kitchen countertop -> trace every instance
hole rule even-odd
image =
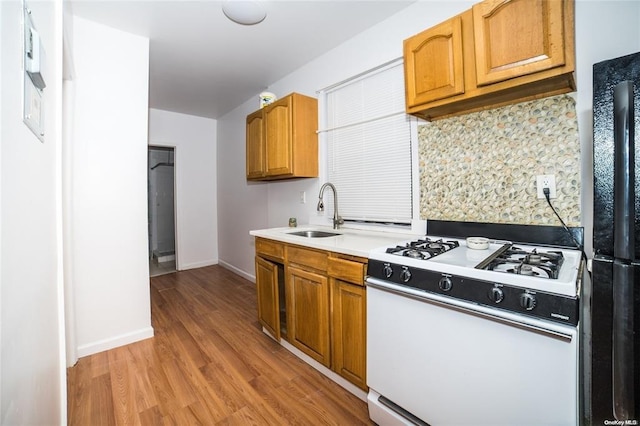
[[[362,257],[368,257],[369,251],[378,247],[393,245],[408,240],[415,239],[416,234],[372,231],[346,228],[342,228],[335,230],[330,227],[316,226],[301,226],[299,227],[284,227],[250,231],[250,235],[283,242],[291,244],[295,244],[317,249],[324,250]],[[330,237],[323,237],[313,238],[291,235],[288,233],[311,230],[339,233],[341,235]]]

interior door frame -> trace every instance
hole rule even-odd
[[[173,167],[173,179],[174,191],[173,198],[174,220],[174,247],[176,271],[181,270],[179,256],[180,251],[181,253],[181,246],[179,236],[179,214],[178,203],[179,199],[178,170],[178,147],[174,145],[155,142],[148,144],[148,152],[156,148],[167,149],[172,149],[174,158],[173,159],[174,166]],[[149,206],[150,196],[148,188],[147,195],[147,202]],[[147,169],[149,173],[150,167],[147,163]]]

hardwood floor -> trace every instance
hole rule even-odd
[[[68,416],[70,425],[118,425],[122,424],[159,425],[370,425],[366,404],[309,366],[262,333],[257,318],[255,285],[218,265],[151,278],[152,322],[156,337],[83,358],[73,367],[68,369]]]

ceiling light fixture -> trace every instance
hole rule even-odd
[[[224,14],[231,20],[239,24],[246,25],[254,25],[263,21],[266,17],[266,11],[263,5],[263,2],[255,0],[226,0],[222,2],[222,9]]]

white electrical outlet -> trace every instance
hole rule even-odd
[[[555,175],[537,175],[537,199],[546,199],[543,191],[544,188],[549,188],[549,197],[552,199],[557,197],[556,188]]]
[[[307,203],[306,202],[306,191],[300,191],[299,194],[300,203],[303,204]]]

